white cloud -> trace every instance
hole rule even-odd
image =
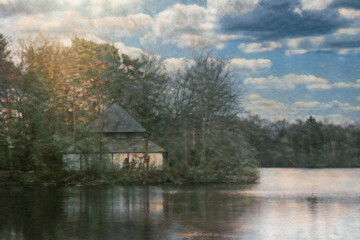
[[[122,16],[130,14],[138,13],[144,10],[145,2],[142,0],[121,0],[113,1],[101,0],[97,0],[95,1],[91,1],[90,4],[90,8],[94,14],[104,14],[108,15],[110,13],[117,16]]]
[[[189,5],[175,4],[175,5],[159,13],[155,18],[154,23],[152,26],[152,30],[141,39],[142,44],[151,43],[155,43],[159,41],[166,44],[173,44],[181,48],[195,47],[199,48],[213,46],[221,50],[224,46],[223,43],[234,38],[234,36],[216,33],[217,27],[216,16],[209,13],[208,9],[197,5]]]
[[[244,106],[246,110],[251,112],[253,114],[257,114],[261,116],[272,120],[277,119],[282,119],[284,118],[287,111],[287,107],[286,104],[269,99],[263,98],[260,95],[256,94],[250,94],[245,97],[244,102]]]
[[[113,43],[115,44],[113,45],[117,48],[120,55],[122,54],[126,54],[127,55],[131,58],[138,58],[145,54],[143,50],[139,48],[126,46],[124,43],[120,42]]]
[[[308,89],[321,90],[327,90],[332,88],[333,87],[329,84],[325,83],[314,83],[316,84],[311,84],[307,86]]]
[[[9,3],[5,0],[0,0],[0,5],[2,5],[6,7],[7,6],[9,6]]]
[[[228,66],[230,71],[232,71],[240,73],[252,73],[262,71],[268,69],[272,66],[272,62],[268,59],[245,59],[235,58],[228,61]]]
[[[162,62],[166,70],[171,73],[174,73],[178,71],[182,71],[189,67],[190,67],[195,64],[195,61],[193,60],[188,59],[184,58],[167,58]]]
[[[312,52],[324,51],[329,52],[334,52],[340,54],[360,53],[360,47],[353,47],[347,48],[341,45],[346,45],[349,41],[350,43],[358,41],[360,37],[360,30],[359,25],[355,24],[347,28],[341,28],[336,31],[332,33],[321,36],[300,37],[296,38],[287,38],[282,40],[276,41],[254,42],[246,43],[242,43],[238,45],[238,49],[246,53],[257,53],[278,50],[284,50],[286,55],[290,56],[295,55],[300,55]]]
[[[106,41],[94,35],[90,34],[86,34],[83,36],[81,37],[89,41],[91,41],[98,44],[105,44],[106,42]]]
[[[227,15],[237,16],[251,11],[258,5],[259,1],[260,0],[207,0],[207,7],[211,12],[220,16]]]
[[[148,35],[147,38],[151,38],[155,41],[158,39],[162,39],[166,43],[172,43],[178,45],[184,45],[183,41],[191,41],[191,37],[184,37],[185,33],[191,36],[198,36],[198,32],[205,32],[212,31],[214,28],[213,22],[209,21],[206,9],[197,5],[187,5],[177,4],[170,8],[165,10],[161,12],[156,16],[151,35]]]
[[[342,103],[336,100],[331,101],[322,105],[324,108],[328,108],[328,109],[332,108],[333,109],[337,109],[345,111],[360,111],[360,106],[354,106],[348,103]]]
[[[359,95],[356,99],[359,101],[360,101],[360,97]]]
[[[328,7],[333,1],[334,0],[301,0],[301,9],[304,10],[318,10],[316,11],[322,10]]]
[[[122,54],[126,54],[127,55],[131,58],[140,58],[142,55],[147,54],[142,49],[134,47],[127,46],[123,43],[121,42],[117,42],[113,45],[117,48],[120,55]],[[98,44],[103,44],[108,42],[94,35],[90,34],[84,34],[86,35],[81,35],[77,37],[83,38],[89,41],[91,41]],[[58,40],[62,43],[65,47],[66,46],[70,47],[72,43],[71,40],[71,38],[63,38]]]
[[[230,71],[241,74],[247,74],[262,71],[270,68],[272,65],[271,61],[268,59],[243,59],[233,58],[235,59],[231,59],[227,62],[227,66]],[[182,58],[168,58],[163,61],[163,63],[166,69],[170,72],[176,72],[179,70],[183,70],[195,64],[195,61],[190,59]]]
[[[16,16],[4,19],[0,19],[0,23],[5,24],[7,33],[11,33],[14,35],[30,33],[29,34],[39,31],[45,34],[55,36],[66,35],[93,34],[114,37],[127,37],[143,35],[150,30],[153,22],[152,17],[142,13],[130,15],[124,17],[114,16],[99,16],[89,17],[75,11],[57,11],[50,14],[17,15]]]
[[[294,102],[296,103],[292,104],[298,107],[312,107],[320,105],[320,103],[316,101],[312,102],[297,101],[299,102]]]
[[[345,18],[352,19],[358,19],[356,18],[360,19],[360,10],[345,8],[341,8],[338,10],[340,15]]]
[[[340,50],[345,48],[329,48],[327,45],[330,38],[334,42],[339,42],[344,41],[350,36],[355,36],[360,33],[360,29],[352,27],[354,28],[344,28],[337,31],[331,34],[323,36],[297,37],[299,38],[289,38],[278,41],[255,42],[247,43],[241,43],[238,47],[239,50],[246,53],[257,53],[262,52],[273,51],[279,49],[284,50],[286,55],[296,55],[305,54],[309,52],[320,51],[322,50],[327,51],[335,51]],[[345,54],[356,51],[354,49],[349,49]]]
[[[100,17],[96,18],[93,25],[97,30],[97,32],[101,32],[106,34],[111,33],[116,34],[120,36],[125,36],[127,37],[136,35],[140,35],[144,34],[150,30],[153,23],[152,17],[146,14],[138,13],[140,14],[129,15],[125,17],[112,16]]]
[[[333,35],[339,37],[342,35],[355,35],[360,34],[360,28],[341,28],[337,30]]]
[[[124,16],[141,12],[144,10],[145,4],[144,0],[95,0],[91,1],[87,0],[31,0],[22,1],[10,0],[7,5],[14,10],[13,14],[19,14],[21,15],[25,13],[29,14],[42,12],[43,13],[48,13],[54,11],[76,11],[92,17],[96,16],[105,15]]]
[[[51,32],[61,28],[67,23],[69,14],[70,15],[72,19],[76,14],[78,18],[78,14],[73,12],[68,14],[66,17],[64,12],[56,12],[50,17],[46,16],[45,14],[31,15],[24,15],[10,20],[11,23],[12,21],[12,28],[17,31],[20,32],[30,32],[34,31]]]
[[[328,84],[328,80],[311,75],[304,75],[288,74],[281,77],[277,77],[272,75],[266,78],[254,78],[250,77],[245,79],[245,84],[250,85],[256,88],[262,88],[262,89],[266,88],[289,89],[293,89],[297,86],[305,86],[310,89],[315,85],[319,88],[322,86],[327,86]]]
[[[355,81],[357,82],[338,82],[333,84],[332,86],[335,88],[360,88],[360,79],[359,79],[357,80]]]
[[[100,38],[94,35],[90,34],[86,34],[84,35],[79,35],[76,37],[82,38],[86,40],[91,41],[98,44],[102,44],[107,43],[107,42]],[[70,47],[71,47],[72,43],[72,42],[71,38],[62,38],[58,40],[60,41],[59,42],[65,46]]]
[[[354,122],[348,117],[349,113],[352,113],[360,111],[360,106],[354,106],[348,103],[342,103],[336,100],[327,103],[323,103],[316,101],[297,101],[293,103],[285,103],[278,101],[261,97],[259,94],[254,93],[249,95],[245,96],[245,109],[249,111],[253,114],[257,114],[265,118],[272,120],[289,119],[287,120],[293,121],[297,119],[301,119],[303,120],[307,119],[310,115],[314,117],[319,120],[324,120],[326,119],[332,122],[341,124]]]
[[[283,45],[286,49],[285,53],[288,55],[296,55],[308,53],[310,51],[315,51],[321,49],[323,44],[325,40],[325,36],[317,36],[315,37],[309,37],[293,38],[287,39],[283,41]]]
[[[253,86],[254,88],[263,89],[271,88],[276,89],[293,89],[298,86],[304,86],[310,90],[327,90],[337,88],[360,88],[360,78],[354,82],[341,82],[331,83],[326,79],[317,77],[313,75],[304,75],[288,74],[281,77],[271,75],[267,77],[255,78],[250,77],[245,79],[245,84]]]
[[[3,31],[8,35],[18,37],[30,36],[36,34],[40,32],[53,38],[66,38],[78,35],[93,34],[93,29],[92,22],[81,14],[77,12],[71,11],[57,11],[50,14],[32,14],[15,15],[11,17],[5,18],[0,18],[0,25],[4,26]]]
[[[259,42],[244,44],[246,43],[241,43],[238,47],[240,50],[246,53],[256,53],[261,52],[272,51],[283,46],[281,43],[272,41],[271,42],[257,43]]]
[[[251,100],[255,100],[263,98],[259,95],[257,94],[249,94],[251,95],[247,95],[247,99]]]
[[[331,89],[336,88],[360,88],[360,79],[359,79],[354,82],[338,82],[331,84],[327,83],[323,84],[312,84],[307,86],[308,89],[323,90]]]

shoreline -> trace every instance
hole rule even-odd
[[[118,172],[113,172],[103,175],[94,174],[93,172],[68,172],[64,171],[50,172],[45,173],[32,171],[27,172],[15,171],[0,171],[0,187],[22,186],[25,187],[62,187],[85,186],[108,186],[112,185],[123,186],[163,185],[185,185],[208,184],[239,184],[244,185],[257,183],[260,177],[258,173],[252,174],[228,176],[220,180],[203,176],[197,176],[195,177],[170,175],[166,170],[158,170],[156,171],[146,171],[139,175],[133,174],[122,174]]]

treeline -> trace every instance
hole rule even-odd
[[[360,167],[360,127],[359,123],[345,126],[337,125],[327,122],[318,121],[313,117],[309,117],[306,121],[298,120],[294,123],[290,123],[285,120],[273,122],[263,119],[256,115],[241,119],[240,124],[249,142],[257,150],[256,157],[260,162],[262,167],[304,167],[313,168],[324,167],[328,168],[347,167]]]
[[[74,38],[70,47],[64,46],[58,42],[42,37],[23,43],[19,64],[15,66],[11,59],[11,55],[7,48],[7,42],[4,36],[0,36],[0,170],[32,172],[54,172],[63,169],[62,154],[67,147],[90,136],[89,125],[104,109],[114,103],[119,104],[144,126],[151,134],[151,139],[169,152],[169,167],[172,175],[199,181],[235,181],[249,177],[253,180],[257,178],[255,151],[247,142],[238,123],[238,114],[241,110],[240,105],[238,84],[229,71],[224,61],[214,58],[208,53],[195,56],[195,64],[181,72],[173,73],[167,72],[157,56],[145,55],[137,59],[132,59],[126,55],[119,55],[118,50],[112,44],[99,44],[79,38]],[[99,142],[94,140],[85,151],[91,151]],[[99,168],[90,170],[100,172]]]

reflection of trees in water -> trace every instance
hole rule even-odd
[[[81,239],[126,239],[130,238],[135,239],[146,239],[146,236],[152,236],[162,210],[162,198],[160,192],[154,191],[149,187],[93,187],[91,188],[84,188],[76,189],[67,200],[67,204],[68,211],[73,213],[68,218],[63,229],[67,231],[63,233],[72,236],[77,235]]]
[[[72,188],[64,190],[58,189],[33,189],[2,191],[0,201],[0,238],[9,239],[83,239],[159,239],[172,233],[173,227],[177,226],[175,231],[182,231],[179,229],[213,232],[227,232],[232,231],[233,225],[242,213],[246,212],[253,204],[253,199],[229,192],[221,191],[221,187],[214,189],[208,186],[200,187],[151,187],[92,187]]]
[[[22,189],[18,188],[14,189],[2,189],[0,192],[0,239],[34,239],[38,240],[45,239],[58,239],[57,232],[58,225],[62,223],[66,216],[63,206],[63,200],[64,195],[62,190],[53,191],[52,189]]]
[[[316,236],[319,236],[318,229],[318,225],[317,225],[319,221],[318,220],[317,213],[318,215],[318,206],[319,198],[316,196],[312,194],[312,195],[307,197],[306,199],[308,208],[309,209],[308,213],[310,214],[311,224],[311,228],[310,232],[312,239],[316,239]]]
[[[242,215],[253,209],[257,201],[252,197],[248,197],[238,193],[231,191],[226,192],[219,189],[211,189],[213,186],[204,186],[203,190],[197,187],[192,190],[179,191],[173,194],[166,194],[164,200],[164,204],[166,211],[166,217],[172,221],[181,224],[187,228],[200,231],[217,233],[239,231],[242,226],[240,220]]]

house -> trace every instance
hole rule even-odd
[[[141,125],[117,104],[113,104],[112,106],[104,110],[103,114],[93,121],[90,128],[90,133],[91,137],[69,147],[63,157],[63,161],[66,169],[71,170],[81,170],[95,164],[113,168],[122,168],[127,163],[137,166],[142,163],[147,167],[161,168],[167,161],[167,152],[148,139],[148,134],[145,128]],[[94,147],[91,147],[95,139],[100,139],[101,135],[101,144],[95,144]]]

